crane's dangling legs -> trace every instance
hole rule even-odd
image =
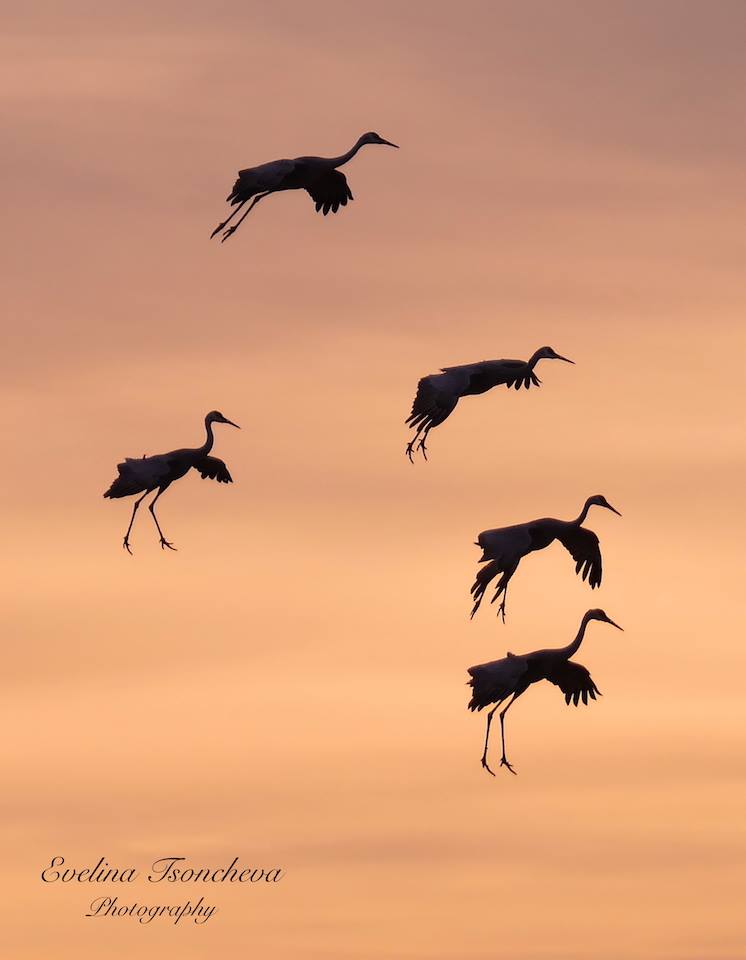
[[[225,242],[238,228],[246,217],[260,200],[269,195],[273,191],[268,191],[258,195],[252,200],[251,204],[236,223],[236,224],[226,230],[221,240],[221,243]]]
[[[504,700],[500,700],[489,712],[487,716],[486,731],[484,749],[481,759],[482,767],[488,771],[493,776],[495,776],[494,772],[492,771],[487,762],[488,744],[491,724],[493,716],[502,702]]]
[[[132,556],[132,552],[129,543],[129,537],[134,521],[137,510],[143,499],[152,491],[146,490],[144,494],[135,502],[129,525],[125,534],[123,542],[123,547]]]
[[[148,509],[151,513],[160,536],[160,544],[162,549],[165,547],[175,551],[176,549],[164,536],[157,519],[155,512],[155,504],[164,491],[170,486],[170,482],[160,487],[155,497],[151,502]]]
[[[498,617],[502,616],[502,622],[505,623],[506,604],[508,583],[510,578],[509,576],[506,581],[504,576],[498,585],[496,592],[491,601],[493,603],[502,595],[502,600],[498,607],[497,613]],[[503,585],[503,580],[505,581]]]
[[[432,424],[426,424],[423,422],[418,427],[414,436],[407,445],[405,452],[411,463],[413,463],[413,456],[415,449],[422,450],[424,459],[427,460],[425,441],[428,433],[431,428]],[[421,440],[417,442],[424,429],[424,433]]]
[[[507,759],[505,749],[504,717],[509,708],[523,691],[513,693],[513,696],[504,709],[499,713],[501,728],[502,754],[500,766],[505,766],[515,775],[517,775],[514,769]]]
[[[210,235],[210,239],[214,238],[216,234],[223,230],[226,226],[239,212],[248,200],[248,197],[247,199],[238,204],[235,209],[228,218],[217,226]]]

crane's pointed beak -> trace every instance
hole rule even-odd
[[[385,138],[380,138],[379,143],[384,145],[388,145],[393,147],[399,150],[399,146],[391,142],[384,139]]]
[[[622,515],[619,511],[609,504],[607,503],[606,505],[608,509],[609,509],[617,515],[621,517]]]
[[[605,622],[607,622],[616,628],[623,632],[624,632],[623,628],[614,622],[614,621],[607,617]]]
[[[231,421],[226,418],[223,422],[227,424],[236,427],[234,428],[240,429],[239,425]]]
[[[575,361],[558,354],[557,353],[554,357],[568,363],[575,364]]]

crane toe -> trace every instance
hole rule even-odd
[[[484,769],[494,777],[496,776],[489,766],[487,762],[486,756],[481,757],[481,764]]]
[[[506,766],[511,773],[515,775],[518,774],[504,755],[501,759],[500,766]]]

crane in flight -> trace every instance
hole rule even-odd
[[[566,647],[540,650],[520,655],[509,653],[505,658],[467,668],[473,693],[467,709],[479,711],[494,704],[487,716],[485,741],[481,764],[490,774],[495,775],[487,761],[490,727],[494,713],[506,699],[511,698],[499,715],[500,719],[502,750],[500,765],[516,773],[506,756],[504,724],[504,717],[511,705],[534,683],[547,680],[560,688],[568,705],[572,701],[576,707],[581,700],[587,705],[589,697],[594,700],[600,693],[587,668],[570,659],[582,644],[587,624],[592,620],[604,621],[619,629],[623,629],[606,615],[602,609],[591,609],[584,614],[575,640]]]
[[[178,449],[164,454],[140,458],[127,458],[117,465],[118,476],[104,494],[104,498],[120,498],[143,493],[135,502],[129,524],[123,540],[123,547],[131,554],[129,537],[139,505],[152,490],[157,490],[156,495],[150,503],[149,508],[159,534],[161,548],[176,549],[164,536],[155,513],[155,505],[158,499],[173,482],[182,477],[192,468],[196,469],[203,479],[210,478],[222,483],[232,483],[232,478],[226,464],[221,460],[209,455],[214,442],[212,423],[225,423],[237,428],[239,427],[218,411],[212,411],[205,416],[206,439],[202,447]]]
[[[575,362],[555,352],[552,347],[544,346],[535,351],[528,361],[503,359],[482,361],[463,365],[442,368],[439,373],[426,376],[420,379],[410,415],[405,422],[415,433],[406,448],[406,454],[412,463],[414,454],[418,450],[422,452],[423,458],[427,461],[426,440],[431,429],[443,423],[453,411],[461,397],[482,394],[500,384],[518,390],[522,387],[539,386],[541,382],[534,371],[540,359],[556,359],[571,363]]]
[[[226,199],[235,209],[227,219],[219,224],[211,234],[211,238],[223,232],[221,243],[226,241],[238,228],[248,214],[259,201],[270,194],[286,190],[303,189],[308,192],[315,204],[316,211],[322,211],[325,217],[331,210],[334,214],[353,197],[345,176],[337,169],[352,159],[365,144],[379,144],[399,148],[373,131],[362,135],[350,150],[340,156],[329,158],[311,156],[277,160],[239,171],[237,179],[230,194]],[[228,227],[229,223],[250,199],[250,204],[235,225]]]
[[[498,614],[505,621],[505,608],[508,585],[522,558],[535,551],[543,549],[557,539],[568,551],[576,563],[576,572],[594,589],[602,583],[602,559],[597,534],[582,526],[591,506],[600,506],[622,516],[601,494],[588,497],[580,514],[576,519],[568,521],[551,518],[543,518],[516,525],[484,531],[478,535],[476,545],[482,548],[483,554],[478,562],[487,564],[478,573],[471,588],[474,604],[471,613],[472,619],[479,608],[488,585],[498,574],[502,574],[491,602],[503,597],[498,609]]]

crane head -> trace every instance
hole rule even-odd
[[[623,632],[623,628],[622,628],[612,620],[608,616],[602,609],[592,609],[586,612],[586,620],[597,620],[608,623]]]
[[[543,346],[535,354],[536,359],[556,359],[573,364],[575,362],[559,354],[550,346]]]
[[[373,144],[388,145],[397,148],[399,146],[383,138],[375,132],[367,132],[361,136],[360,141],[359,141],[361,145],[366,144]]]
[[[216,410],[214,410],[207,414],[205,420],[206,424],[214,422],[228,424],[240,429],[238,425],[226,418],[223,414]]]
[[[593,505],[597,505],[608,509],[618,515],[622,516],[620,512],[609,503],[603,495],[595,495],[587,499],[587,508]]]

